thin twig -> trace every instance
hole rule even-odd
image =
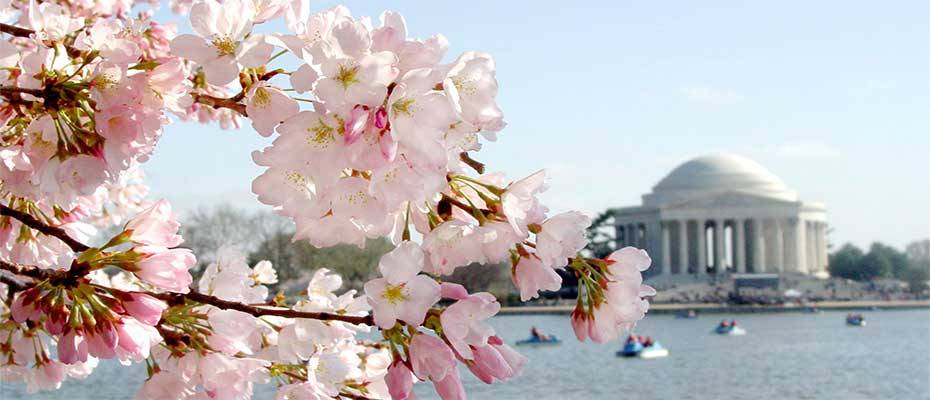
[[[31,30],[8,24],[0,23],[0,32],[9,34],[14,36],[23,37],[29,37],[35,32]]]
[[[70,237],[63,229],[43,223],[31,215],[11,208],[4,205],[0,204],[0,215],[7,216],[17,219],[25,225],[46,235],[55,237],[67,244],[73,251],[78,252],[87,251],[90,247]]]
[[[185,294],[177,293],[162,293],[140,292],[163,300],[171,304],[179,304],[187,299],[200,303],[211,305],[221,309],[240,311],[257,317],[266,316],[278,316],[288,318],[296,318],[313,319],[327,321],[340,321],[355,324],[360,324],[373,325],[373,318],[370,316],[354,316],[320,312],[306,312],[283,308],[265,308],[252,306],[237,302],[229,301],[194,291]]]

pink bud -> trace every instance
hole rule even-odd
[[[408,399],[413,400],[414,396],[412,391],[414,380],[411,372],[403,362],[397,361],[390,366],[385,377],[385,382],[388,388],[389,393],[392,399],[397,400],[404,400]]]
[[[144,246],[133,249],[144,256],[137,265],[137,270],[132,271],[142,280],[164,290],[182,293],[187,293],[192,280],[189,270],[196,263],[196,259],[190,249],[168,249],[156,246]]]
[[[14,321],[21,323],[27,320],[38,320],[41,316],[41,310],[38,310],[36,302],[40,294],[38,289],[33,288],[20,293],[11,304],[11,311]]]
[[[167,304],[149,295],[138,293],[130,293],[131,300],[122,302],[122,304],[128,314],[137,320],[145,324],[152,326],[156,326],[161,317],[163,311],[167,308]]]
[[[383,129],[387,126],[388,120],[388,114],[383,106],[380,106],[374,114],[374,123],[375,127],[379,129]]]
[[[369,112],[366,106],[356,105],[352,110],[344,125],[345,134],[344,139],[346,145],[351,145],[361,137],[367,127],[369,116]]]
[[[447,374],[444,379],[438,382],[434,382],[434,386],[441,399],[446,400],[465,400],[466,398],[464,388],[461,382],[457,368],[455,368]]]
[[[105,359],[113,358],[115,355],[115,351],[118,341],[118,333],[111,323],[98,323],[93,332],[89,332],[85,338],[87,342],[87,349],[90,354],[98,358]]]
[[[426,380],[427,379],[437,382],[443,379],[455,367],[456,363],[454,354],[450,348],[439,338],[425,334],[417,334],[411,341],[410,348],[410,358],[413,369],[418,378]]]
[[[125,229],[131,232],[131,240],[136,243],[154,246],[173,247],[178,246],[182,241],[182,237],[176,234],[180,226],[177,221],[169,203],[164,200],[160,200],[150,207],[138,214],[126,224]]]
[[[76,331],[73,330],[60,337],[58,344],[58,357],[61,362],[67,364],[74,364],[80,362],[86,362],[88,353],[87,350],[87,345],[82,336],[76,334]]]
[[[576,336],[579,341],[584,342],[588,337],[589,327],[587,317],[584,312],[576,308],[571,315],[571,325]]]
[[[467,291],[462,285],[453,283],[443,282],[441,285],[441,296],[447,299],[460,300],[465,298],[469,295]]]
[[[474,357],[474,363],[469,363],[468,366],[475,376],[487,384],[493,383],[494,379],[504,380],[514,375],[514,371],[512,369],[503,357],[495,348],[490,345],[485,345],[473,349]]]

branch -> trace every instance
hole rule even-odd
[[[0,95],[8,96],[13,95],[20,93],[26,93],[32,95],[36,97],[40,97],[44,96],[45,92],[41,89],[36,89],[22,88],[11,86],[0,86]]]
[[[6,284],[14,292],[18,292],[27,289],[26,285],[20,282],[5,275],[0,274],[0,283]]]
[[[471,158],[467,152],[461,152],[459,156],[460,160],[475,170],[478,174],[484,174],[485,170],[485,165],[482,163]]]
[[[193,93],[192,95],[195,102],[209,106],[215,109],[220,108],[228,108],[247,118],[246,107],[233,98],[222,98],[206,95]]]
[[[171,304],[180,304],[186,299],[205,304],[211,305],[224,310],[234,310],[246,313],[256,317],[267,316],[276,316],[288,318],[296,318],[313,319],[325,321],[339,321],[356,324],[374,325],[372,316],[353,316],[321,312],[305,312],[282,308],[263,308],[226,300],[194,291],[185,294],[177,293],[161,293],[139,292],[145,294],[161,299]]]
[[[49,225],[40,221],[31,215],[11,208],[4,205],[0,204],[0,215],[11,217],[20,221],[25,225],[46,235],[55,237],[67,244],[74,252],[82,252],[88,250],[90,247],[70,237],[63,229]]]
[[[0,32],[9,34],[14,36],[23,37],[30,37],[34,32],[32,30],[11,25],[2,23],[0,23]]]

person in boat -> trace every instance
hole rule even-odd
[[[530,333],[532,338],[538,341],[545,342],[550,340],[549,336],[542,333],[537,327],[533,326],[531,329]]]
[[[735,320],[731,320],[730,325],[732,327],[736,327],[737,323]]]
[[[719,325],[719,327],[724,328],[730,327],[729,326],[729,322],[726,320],[722,320]]]
[[[634,335],[629,335],[626,341],[627,346],[628,345],[631,345],[639,342],[639,339]]]
[[[649,347],[653,345],[654,343],[653,339],[652,338],[647,336],[643,341],[642,343],[644,347]]]

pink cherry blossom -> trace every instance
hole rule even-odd
[[[514,284],[520,291],[520,295],[521,301],[527,301],[538,296],[540,290],[551,291],[556,291],[561,287],[562,279],[555,271],[554,269],[544,264],[539,258],[534,255],[520,258],[514,268],[512,276]]]
[[[463,358],[467,360],[473,359],[472,346],[480,346],[486,344],[490,336],[494,335],[494,329],[483,322],[497,313],[500,309],[500,305],[494,296],[488,293],[483,292],[470,295],[466,298],[458,301],[444,310],[440,318],[444,332],[455,351]]]
[[[58,357],[61,362],[67,364],[73,364],[87,361],[88,352],[87,348],[87,344],[83,336],[79,335],[73,330],[71,330],[59,338],[58,345]]]
[[[576,255],[587,243],[584,230],[591,224],[590,218],[576,211],[571,211],[553,216],[542,223],[540,231],[537,235],[536,255],[547,265],[555,267],[561,267],[567,264],[567,259]]]
[[[525,178],[512,183],[507,187],[505,191],[501,196],[501,200],[503,211],[514,230],[518,233],[525,235],[527,231],[526,224],[541,222],[546,210],[540,205],[536,195],[546,190],[545,179],[545,171],[541,170]]]
[[[396,249],[383,256],[379,264],[379,270],[384,277],[372,280],[365,284],[365,292],[373,313],[376,324],[383,329],[389,329],[399,319],[413,326],[421,325],[428,309],[440,299],[440,285],[433,279],[423,275],[417,275],[423,268],[424,256],[420,247],[412,242],[403,242]]]
[[[247,67],[254,67],[262,65],[270,58],[273,46],[267,43],[261,35],[254,35],[246,39],[246,35],[250,33],[255,12],[253,0],[229,0],[222,3],[215,0],[199,0],[191,9],[191,26],[199,36],[190,34],[180,35],[171,42],[171,49],[177,54],[203,66],[207,81],[216,85],[226,85],[237,78],[239,71],[239,63]]]
[[[263,83],[253,86],[253,87],[246,99],[246,111],[252,121],[252,125],[259,134],[266,137],[271,135],[274,131],[275,127],[299,112],[299,106],[296,101],[279,90]]]
[[[151,206],[137,215],[127,223],[124,229],[130,232],[130,239],[136,243],[146,245],[168,247],[174,247],[179,245],[182,241],[182,237],[177,234],[180,225],[177,221],[170,205],[166,200],[160,200]]]

